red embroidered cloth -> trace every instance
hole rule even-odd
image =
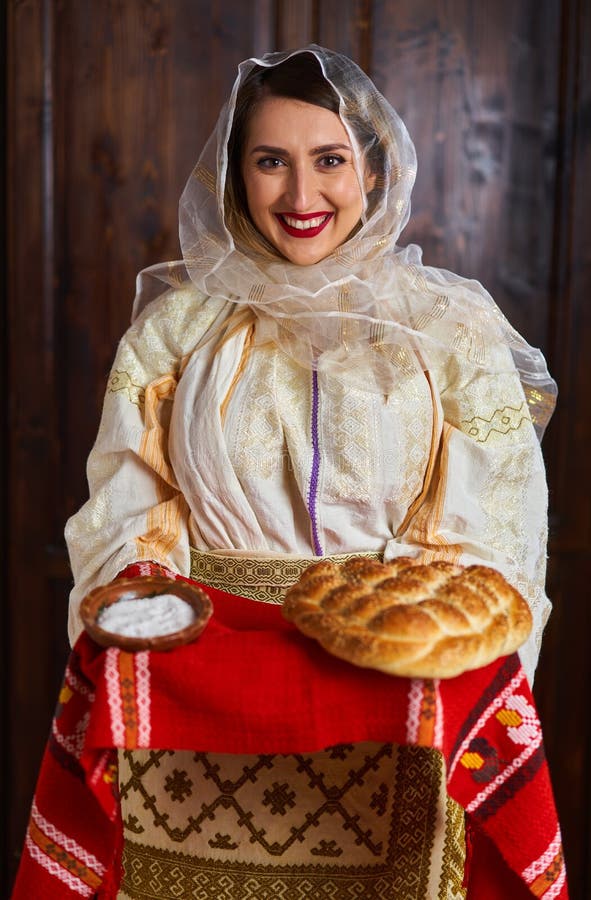
[[[202,636],[193,644],[166,653],[102,650],[86,635],[81,636],[71,654],[40,773],[13,898],[115,897],[119,880],[118,861],[121,827],[116,789],[116,748],[204,749],[214,752],[249,753],[313,752],[337,743],[380,741],[437,747],[446,758],[448,793],[464,807],[473,844],[469,872],[469,897],[478,900],[537,897],[568,898],[560,834],[538,718],[526,678],[516,654],[454,679],[435,681],[402,679],[358,668],[333,658],[283,619],[280,608],[206,588],[214,603],[214,614]],[[137,567],[123,574],[147,574]]]

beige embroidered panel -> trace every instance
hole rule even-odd
[[[221,754],[160,751],[133,751],[120,754],[120,785],[125,843],[123,858],[124,872],[120,897],[141,900],[154,897],[242,898],[284,900],[361,897],[365,900],[458,900],[466,895],[462,886],[465,846],[463,809],[446,797],[441,755],[429,749],[366,743],[336,746],[320,753],[240,756]]]

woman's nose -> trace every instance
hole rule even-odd
[[[293,211],[296,212],[307,212],[312,210],[315,201],[318,196],[318,188],[316,174],[313,170],[306,167],[298,167],[294,166],[290,171],[287,192],[287,198]]]

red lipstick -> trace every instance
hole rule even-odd
[[[285,232],[292,237],[303,238],[308,238],[316,236],[322,231],[333,217],[335,213],[328,211],[319,211],[306,214],[300,214],[288,212],[274,214],[277,220]],[[302,224],[315,221],[313,220],[319,220],[317,223],[306,225]],[[302,223],[298,228],[294,223]]]

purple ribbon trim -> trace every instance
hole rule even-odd
[[[317,500],[320,460],[319,443],[318,420],[319,395],[318,384],[318,375],[315,369],[312,373],[312,399],[311,428],[313,455],[312,466],[308,496],[308,508],[311,524],[315,556],[323,556],[324,552],[320,542],[317,515]]]

